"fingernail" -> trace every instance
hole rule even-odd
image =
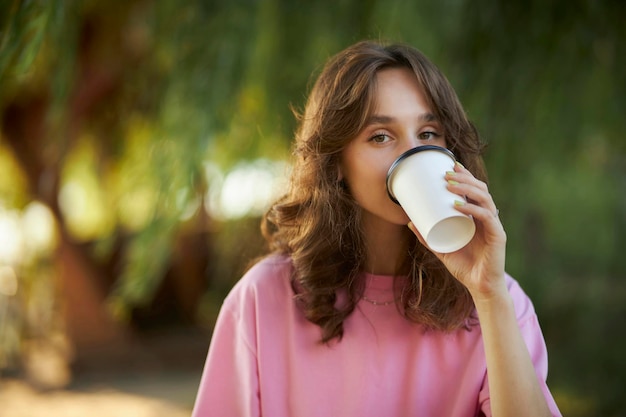
[[[462,164],[458,161],[456,161],[456,164],[461,167],[464,168],[465,168],[463,164]]]
[[[448,183],[451,185],[457,185],[460,184],[456,181],[452,180],[448,180]]]
[[[459,200],[455,200],[454,203],[455,206],[463,206],[467,203],[465,201]]]
[[[456,172],[452,171],[446,171],[446,174],[449,176],[456,176],[457,174]]]

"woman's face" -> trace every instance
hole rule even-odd
[[[445,147],[446,143],[442,126],[427,103],[422,89],[414,73],[405,68],[388,68],[378,72],[376,78],[375,108],[365,127],[347,146],[342,152],[340,164],[341,174],[355,200],[363,210],[362,219],[371,226],[381,226],[385,224],[406,225],[409,219],[402,208],[389,199],[386,189],[386,174],[393,161],[402,153],[412,148],[427,144]]]

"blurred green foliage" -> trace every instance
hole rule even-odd
[[[211,180],[203,166],[209,162],[226,173],[240,162],[261,158],[286,159],[295,122],[289,106],[301,108],[312,79],[329,56],[359,39],[376,38],[407,42],[424,51],[448,76],[489,146],[485,155],[492,190],[508,234],[508,271],[517,278],[533,299],[545,332],[551,359],[550,384],[565,415],[624,415],[626,406],[622,393],[626,380],[626,362],[622,359],[626,338],[622,323],[626,315],[626,259],[620,252],[626,245],[626,96],[625,3],[617,1],[391,0],[352,0],[305,2],[284,0],[80,2],[12,0],[0,3],[0,105],[5,127],[12,123],[7,108],[40,93],[47,99],[45,133],[38,143],[45,166],[58,170],[61,181],[57,195],[70,183],[91,191],[86,210],[98,215],[89,228],[71,215],[72,195],[58,222],[73,239],[94,242],[93,256],[107,257],[117,235],[129,238],[109,301],[120,316],[151,299],[163,277],[186,212],[196,216],[205,208]],[[220,301],[251,258],[262,252],[256,218],[210,223],[209,289],[199,307],[199,318],[210,325]],[[34,199],[43,199],[6,132],[0,145],[0,170],[0,205],[20,210]],[[99,73],[111,90],[82,113],[76,93]]]

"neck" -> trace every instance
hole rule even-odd
[[[397,225],[379,220],[377,221],[369,221],[364,217],[363,224],[367,248],[367,260],[366,264],[367,272],[379,275],[395,275],[398,271],[398,267],[401,265],[406,253],[406,244],[407,228],[403,225]]]

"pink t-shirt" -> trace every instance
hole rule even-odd
[[[294,300],[290,282],[291,264],[289,258],[269,257],[258,263],[239,281],[225,300],[215,327],[192,417],[318,417],[381,416],[392,417],[421,416],[454,417],[491,415],[484,349],[479,327],[447,333],[433,331],[425,333],[421,327],[406,320],[398,312],[395,305],[375,305],[362,299],[354,312],[344,321],[344,338],[330,345],[320,344],[320,327],[307,321]],[[531,302],[515,280],[507,276],[507,284],[513,299],[520,328],[528,348],[544,393],[554,416],[561,415],[546,385],[547,355],[544,340]],[[393,277],[366,274],[366,297],[373,300],[386,301],[393,298]]]

